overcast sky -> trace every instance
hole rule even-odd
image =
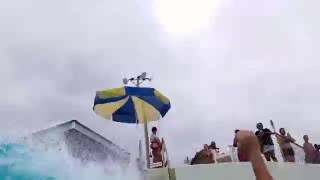
[[[308,133],[312,141],[320,143],[319,121],[320,115],[320,70],[320,31],[319,12],[320,1],[314,0],[305,1],[297,0],[266,0],[262,1],[244,0],[184,0],[148,0],[30,0],[26,1],[14,0],[0,0],[0,110],[1,134],[18,136],[72,119],[76,119],[115,142],[135,153],[138,146],[137,140],[143,130],[135,125],[125,125],[111,122],[96,116],[92,110],[93,102],[96,90],[122,86],[122,77],[131,77],[146,70],[154,81],[145,85],[155,87],[170,98],[173,107],[159,125],[161,133],[167,140],[171,157],[177,164],[187,155],[191,155],[205,143],[215,139],[219,146],[231,145],[234,128],[255,130],[255,122],[262,121],[269,127],[269,119],[273,119],[277,127],[286,127],[300,143],[302,134]]]

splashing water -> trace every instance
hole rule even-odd
[[[3,180],[124,180],[126,179],[139,180],[139,174],[134,165],[127,165],[115,164],[114,162],[96,163],[84,163],[74,158],[63,148],[58,151],[54,149],[42,150],[29,145],[16,143],[0,143],[0,179]]]

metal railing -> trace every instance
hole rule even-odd
[[[170,167],[169,156],[167,149],[166,144],[163,138],[162,139],[162,148],[161,152],[163,164],[163,167]]]

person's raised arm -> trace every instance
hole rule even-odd
[[[288,138],[290,141],[291,142],[295,142],[296,140],[292,137],[290,133],[288,132],[287,134]]]
[[[261,156],[260,145],[258,140],[254,133],[250,131],[239,131],[236,135],[236,140],[238,143],[238,150],[242,153],[246,154],[252,164],[253,170],[256,177],[256,180],[273,180],[273,179],[266,166]]]

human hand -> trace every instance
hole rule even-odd
[[[260,144],[257,137],[256,136],[252,131],[240,131],[236,133],[235,138],[236,143],[237,141],[238,146],[238,150],[242,153],[246,154],[249,158],[252,154],[252,153],[259,152],[260,154]]]
[[[239,151],[247,156],[250,160],[252,164],[253,170],[256,177],[256,180],[273,180],[273,179],[266,166],[261,156],[260,151],[260,144],[257,137],[256,136],[252,131],[238,131],[235,136],[235,141],[237,142],[238,146],[238,151]]]

